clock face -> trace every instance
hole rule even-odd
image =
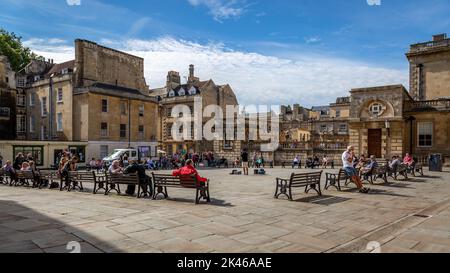
[[[378,102],[373,102],[369,107],[369,111],[370,115],[374,117],[378,117],[382,115],[384,112],[386,108],[382,103]]]

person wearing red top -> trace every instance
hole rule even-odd
[[[208,179],[204,178],[199,175],[197,170],[193,167],[193,161],[190,159],[186,161],[186,165],[183,167],[179,169],[174,171],[172,175],[174,176],[187,175],[195,175],[197,179],[197,181],[201,183],[205,183],[208,182]]]
[[[403,161],[403,163],[409,166],[411,166],[414,162],[414,160],[412,156],[408,153],[407,153]]]

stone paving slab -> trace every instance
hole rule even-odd
[[[390,226],[403,219],[408,223],[405,227],[394,229],[394,233],[375,239],[380,241],[383,252],[450,252],[450,169],[442,173],[425,173],[424,177],[412,178],[408,181],[374,185],[372,193],[368,195],[360,194],[351,187],[341,192],[334,190],[324,191],[324,196],[318,197],[313,193],[305,194],[302,189],[294,189],[294,202],[287,201],[285,197],[274,199],[275,177],[290,177],[291,169],[268,169],[267,176],[229,176],[230,169],[215,170],[200,170],[201,174],[211,179],[212,204],[194,205],[195,191],[182,189],[169,189],[169,200],[138,199],[114,194],[107,196],[101,194],[93,195],[90,191],[93,185],[86,184],[86,192],[65,192],[0,186],[0,252],[36,253],[45,252],[68,252],[66,246],[69,241],[80,242],[82,251],[87,253],[108,252],[152,253],[185,252],[246,252],[250,253],[261,252],[293,253],[302,252],[333,252],[341,247],[354,245],[358,248],[346,247],[357,252],[366,252],[360,246],[369,234],[383,234],[384,229],[389,230]],[[433,208],[437,203],[440,208],[425,210],[429,217],[423,218],[414,215],[427,208]],[[325,170],[335,173],[339,170]],[[307,172],[303,169],[294,172]]]

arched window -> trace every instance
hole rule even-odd
[[[384,107],[381,103],[377,102],[370,104],[369,110],[370,114],[377,117],[382,115],[384,111]]]

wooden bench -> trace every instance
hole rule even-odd
[[[32,186],[33,188],[36,187],[37,183],[36,181],[37,181],[35,173],[32,171],[16,171],[16,180],[13,184],[13,186]]]
[[[141,198],[142,195],[146,194],[146,192],[141,192],[141,187],[148,187],[150,182],[146,181],[142,181],[141,183],[141,180],[137,174],[112,174],[107,176],[110,178],[105,180],[107,181],[105,195],[107,195],[113,190],[114,190],[119,194],[121,194],[120,190],[119,185],[134,185],[138,187],[138,189],[137,198]]]
[[[326,173],[326,181],[324,189],[327,190],[331,187],[335,187],[338,191],[341,191],[341,181],[343,181],[345,183],[346,187],[349,183],[346,182],[350,181],[351,177],[349,177],[344,169],[340,169],[339,173],[338,174]]]
[[[395,168],[388,171],[388,175],[395,179],[397,182],[398,180],[398,176],[403,176],[406,181],[408,179],[408,175],[407,171],[408,167],[406,165],[402,164],[395,167]]]
[[[278,199],[280,195],[286,195],[290,201],[293,201],[292,189],[294,188],[305,187],[305,193],[308,193],[311,189],[316,191],[320,197],[322,194],[320,184],[322,173],[322,171],[318,172],[301,174],[292,173],[289,179],[276,178],[276,191],[274,197]]]
[[[38,170],[38,186],[40,189],[44,186],[46,186],[50,187],[52,183],[58,183],[60,186],[62,182],[60,174],[59,175],[58,171],[50,170]]]
[[[166,174],[158,174],[152,173],[153,185],[154,188],[153,193],[153,200],[160,194],[164,195],[164,198],[168,198],[167,187],[175,188],[196,189],[196,195],[195,204],[199,204],[199,203],[202,198],[206,199],[207,203],[211,202],[209,190],[209,181],[202,183],[198,182],[195,175],[188,175],[178,176],[178,177]]]
[[[387,165],[383,165],[376,168],[372,171],[371,183],[372,185],[374,181],[375,182],[380,178],[385,182],[383,183],[388,183],[388,167]]]
[[[78,188],[80,191],[84,191],[83,183],[95,183],[94,173],[92,172],[80,171],[70,171],[69,174],[68,184],[63,187],[63,183],[60,184],[60,189],[61,191],[65,189],[68,191],[74,190]]]

